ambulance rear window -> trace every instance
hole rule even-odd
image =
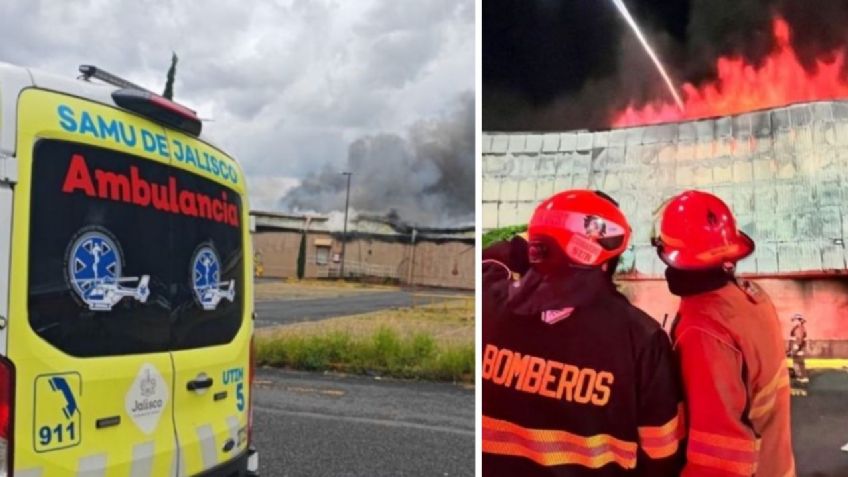
[[[63,352],[80,357],[123,355],[202,347],[230,342],[243,323],[243,267],[241,198],[229,189],[194,174],[142,158],[80,144],[42,139],[35,144],[33,168],[29,260],[29,321],[34,332]]]

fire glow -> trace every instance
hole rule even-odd
[[[739,57],[720,57],[717,62],[718,79],[697,87],[689,82],[682,85],[684,109],[680,110],[675,103],[651,103],[639,108],[630,106],[614,115],[612,123],[613,127],[622,127],[688,120],[736,114],[795,103],[848,97],[848,83],[841,73],[845,63],[845,50],[834,51],[827,61],[818,59],[814,70],[810,72],[804,69],[790,43],[790,28],[784,19],[776,18],[773,24],[776,47],[757,68]]]

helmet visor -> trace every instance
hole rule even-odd
[[[612,221],[596,215],[565,211],[553,210],[542,210],[535,219],[537,226],[550,227],[556,229],[563,229],[592,239],[608,251],[614,250],[622,245],[626,235],[625,227]]]

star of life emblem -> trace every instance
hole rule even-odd
[[[91,311],[109,311],[124,298],[128,298],[145,303],[149,295],[149,276],[133,277],[122,277],[122,257],[116,241],[109,233],[99,229],[85,232],[75,240],[69,250],[67,274],[71,287]]]
[[[195,253],[192,263],[192,286],[196,299],[204,310],[214,310],[223,299],[233,302],[235,298],[235,280],[220,282],[220,261],[214,249],[208,246],[201,246]]]

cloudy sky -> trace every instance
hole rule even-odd
[[[459,101],[474,89],[474,0],[244,0],[240,1],[166,0],[3,0],[0,4],[0,61],[29,66],[73,77],[80,63],[94,64],[158,92],[163,89],[172,49],[180,56],[174,98],[197,110],[202,117],[214,120],[204,125],[208,135],[242,162],[250,181],[254,208],[279,209],[279,199],[300,180],[319,171],[347,166],[348,146],[360,137],[386,133],[403,135],[416,124],[453,114]]]

